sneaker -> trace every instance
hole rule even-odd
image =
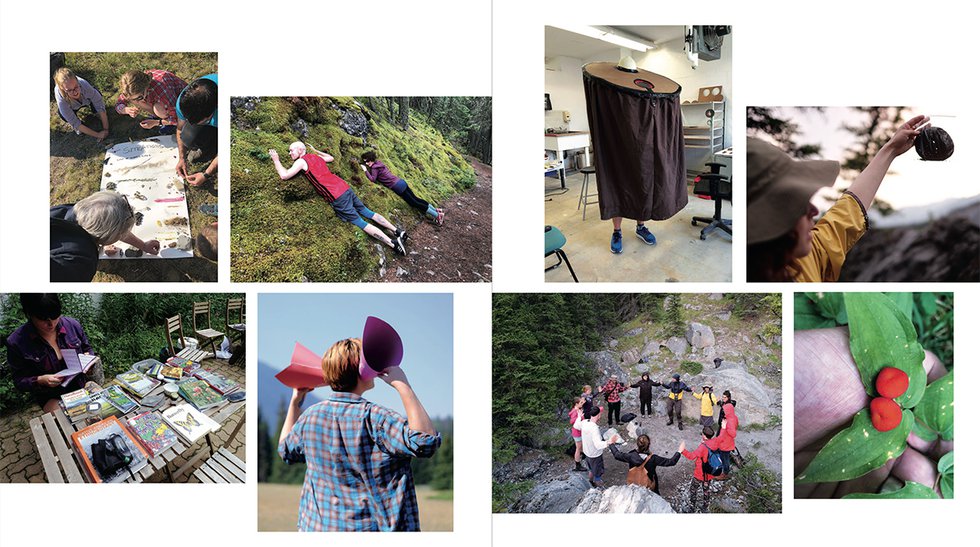
[[[644,241],[647,245],[652,245],[656,244],[656,237],[649,231],[645,225],[639,225],[636,229],[636,233],[637,237]]]
[[[393,241],[393,248],[397,255],[406,256],[407,254],[404,244],[401,237],[396,237]]]
[[[614,230],[612,235],[610,248],[612,253],[617,254],[621,254],[623,249],[622,242],[622,232],[619,230]]]
[[[402,229],[396,229],[396,233],[395,234],[397,239],[400,239],[404,241],[408,239],[408,235],[406,231]]]
[[[445,214],[443,209],[439,208],[436,209],[437,213],[437,217],[435,221],[438,226],[442,226],[444,221],[444,218]]]

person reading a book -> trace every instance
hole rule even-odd
[[[366,400],[361,395],[374,387],[374,378],[360,376],[361,338],[351,338],[336,342],[322,357],[323,379],[334,391],[324,400],[302,411],[303,400],[312,389],[294,388],[282,430],[278,450],[285,463],[305,463],[307,467],[299,505],[298,529],[302,531],[420,531],[420,522],[411,464],[413,457],[431,457],[443,441],[400,367],[387,368],[378,376],[398,392],[407,417]]]
[[[56,374],[66,369],[67,365],[62,354],[62,349],[73,349],[79,354],[92,352],[92,348],[82,326],[76,319],[62,315],[62,305],[57,294],[24,293],[20,295],[20,302],[27,321],[9,335],[6,341],[8,361],[16,388],[31,394],[35,401],[46,413],[58,410],[61,395],[86,387],[88,376],[84,373],[79,374],[63,385],[64,379]]]

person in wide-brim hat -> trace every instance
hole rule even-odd
[[[833,185],[840,170],[839,162],[824,160],[796,160],[774,145],[755,137],[747,139],[747,254],[748,281],[795,281],[806,282],[837,281],[847,253],[868,230],[866,209],[872,202],[879,187],[893,160],[910,149],[929,118],[919,115],[904,123],[836,202],[819,221],[815,221],[818,211],[809,201],[820,188]]]

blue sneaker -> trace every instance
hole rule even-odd
[[[622,242],[622,232],[619,230],[614,230],[612,235],[610,248],[612,253],[617,254],[621,254],[623,249]]]
[[[645,225],[641,225],[636,227],[636,233],[637,237],[644,241],[647,245],[652,245],[656,244],[656,237],[649,231]]]

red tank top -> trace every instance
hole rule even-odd
[[[328,202],[332,202],[349,189],[349,185],[337,175],[330,172],[326,162],[319,156],[315,154],[307,154],[301,157],[307,164],[307,169],[303,172],[317,192]]]

